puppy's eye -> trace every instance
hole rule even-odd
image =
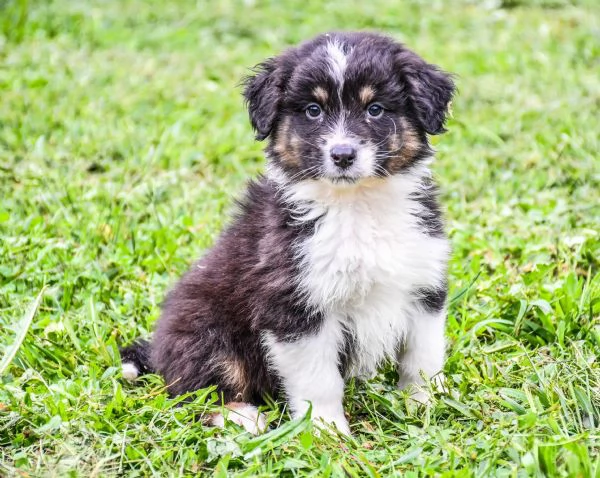
[[[321,116],[322,112],[322,110],[320,106],[314,103],[310,103],[306,108],[306,114],[309,118],[314,119],[315,119]]]
[[[383,114],[384,110],[384,109],[381,105],[377,103],[372,103],[367,109],[369,116],[374,117],[374,118],[379,117]]]

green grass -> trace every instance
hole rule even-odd
[[[218,476],[387,476],[559,476],[600,477],[600,52],[600,5],[594,1],[411,1],[318,2],[310,0],[248,1],[50,1],[0,0],[0,364],[0,475],[157,476],[203,473]],[[167,288],[215,239],[245,181],[263,168],[262,145],[254,141],[236,84],[250,65],[324,29],[366,29],[382,30],[409,44],[426,58],[457,74],[459,89],[447,135],[434,139],[439,152],[435,170],[441,185],[454,252],[451,267],[452,300],[449,314],[448,393],[437,393],[429,409],[410,407],[406,395],[395,390],[391,366],[370,382],[349,384],[346,400],[354,435],[347,440],[325,433],[315,438],[307,421],[290,422],[282,406],[267,409],[276,430],[254,439],[233,425],[225,431],[201,427],[194,417],[216,407],[213,390],[200,391],[185,405],[167,398],[159,377],[150,377],[138,388],[121,381],[117,345],[150,332]],[[1,358],[17,352],[6,368]]]

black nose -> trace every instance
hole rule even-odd
[[[330,154],[333,161],[335,165],[343,169],[345,169],[352,165],[356,158],[356,150],[351,146],[341,144],[343,145],[336,145],[331,148]]]

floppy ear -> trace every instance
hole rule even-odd
[[[433,135],[446,132],[444,125],[448,111],[449,104],[455,92],[455,86],[450,75],[444,72],[434,65],[427,63],[415,54],[405,50],[400,55],[399,61],[401,70],[408,85],[409,91],[409,96],[421,124],[426,132]]]
[[[281,97],[280,76],[277,71],[277,58],[271,58],[260,64],[254,68],[254,75],[247,76],[243,82],[244,86],[243,94],[249,113],[251,124],[256,133],[256,140],[263,140],[268,137],[273,127],[277,114]]]

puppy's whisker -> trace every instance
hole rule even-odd
[[[374,144],[373,147],[376,147],[380,146],[388,141],[391,136],[391,133],[384,138],[380,141]]]
[[[395,156],[395,153],[397,153],[403,150],[405,144],[404,140],[399,147],[395,149],[388,151],[380,153],[376,153],[375,156],[376,159],[387,159],[391,158]]]
[[[298,179],[304,179],[309,177],[313,173],[319,172],[319,165],[315,165],[308,168],[302,170],[294,174],[287,179],[290,181],[294,181]]]
[[[396,123],[392,118],[391,120],[394,126],[394,130],[393,134],[390,130],[390,133],[384,138],[380,141],[374,144],[375,145],[372,146],[377,147],[383,144],[389,140],[392,136],[396,136],[397,134],[397,128]]]
[[[397,135],[397,126],[395,120],[392,118],[391,120],[394,126],[394,136]]]
[[[391,177],[391,173],[383,168],[384,167],[378,164],[377,164],[375,168],[375,170],[376,176],[381,177]]]
[[[323,146],[311,142],[303,138],[299,138],[301,141],[305,143],[318,149],[319,149]]]

